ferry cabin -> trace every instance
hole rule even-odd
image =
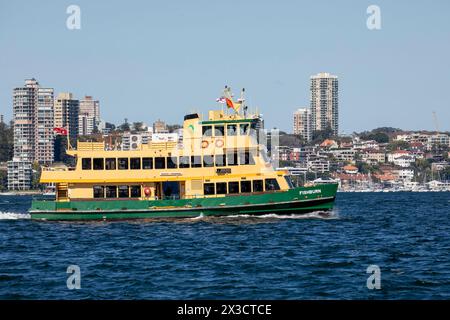
[[[56,183],[56,200],[61,202],[66,201],[131,199],[142,200],[183,199],[215,197],[283,191],[293,187],[285,171],[274,171],[266,156],[265,149],[257,143],[256,131],[260,120],[257,116],[246,117],[238,114],[228,115],[221,111],[210,111],[208,119],[203,121],[197,114],[187,115],[184,120],[182,144],[172,141],[155,142],[151,141],[147,144],[142,144],[138,150],[105,150],[104,142],[78,142],[77,150],[70,149],[66,153],[76,158],[76,166],[72,168],[44,168],[41,177],[41,183]]]

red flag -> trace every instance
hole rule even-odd
[[[230,98],[225,98],[227,107],[230,108],[234,109],[234,105],[232,101],[233,100],[228,99]]]
[[[53,128],[53,131],[58,135],[67,135],[68,133],[66,128],[60,128],[57,127]]]

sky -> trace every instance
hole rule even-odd
[[[55,92],[73,92],[78,99],[89,94],[100,100],[101,116],[105,121],[121,124],[126,117],[129,122],[142,121],[149,124],[158,119],[171,123],[181,123],[184,115],[195,110],[206,115],[208,110],[220,108],[214,100],[220,96],[225,85],[231,86],[236,96],[244,86],[249,109],[256,108],[263,114],[267,128],[275,127],[292,133],[292,114],[297,108],[309,105],[310,76],[324,71],[339,76],[339,132],[345,134],[389,126],[410,130],[437,130],[432,113],[436,111],[438,130],[450,130],[450,17],[450,0],[389,1],[373,0],[258,1],[254,0],[124,1],[43,0],[34,2],[0,0],[0,112],[9,121],[12,117],[12,89],[23,85],[25,79],[34,77],[45,87],[55,88]],[[375,4],[380,8],[381,30],[370,30],[367,26],[367,7]],[[80,29],[67,29],[66,22],[70,15],[65,12],[70,5],[78,5],[81,12]]]

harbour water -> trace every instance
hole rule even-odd
[[[84,222],[38,222],[30,220],[27,213],[31,200],[31,196],[0,196],[0,299],[450,299],[450,192],[419,193],[400,192],[396,193],[338,193],[334,211],[329,216],[318,213],[301,216],[287,216],[267,215],[258,218],[243,216],[154,221]],[[69,265],[79,265],[81,273],[81,289],[69,290],[66,282],[69,275],[66,271]],[[367,289],[368,265],[377,265],[381,272],[381,289]]]

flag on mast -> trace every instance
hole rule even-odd
[[[68,132],[66,128],[57,127],[53,128],[53,130],[56,135],[62,135],[67,136]]]

